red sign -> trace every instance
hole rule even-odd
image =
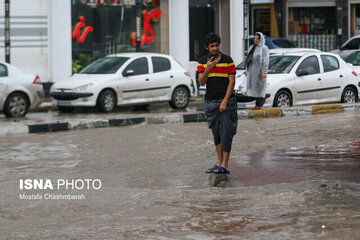
[[[143,44],[145,43],[149,44],[154,40],[155,34],[149,23],[152,18],[153,22],[157,22],[160,20],[161,12],[161,11],[157,9],[153,9],[153,10],[149,12],[146,10],[143,11],[143,33],[141,42],[141,46],[145,45]],[[135,47],[136,47],[136,34],[134,31],[132,34],[132,46]],[[150,37],[149,35],[150,33]]]
[[[93,27],[91,26],[86,26],[85,22],[85,18],[84,16],[80,16],[79,18],[80,22],[77,23],[74,28],[72,26],[72,38],[75,38],[77,42],[81,43],[85,41],[86,38],[89,33],[89,32],[93,32]],[[81,28],[83,28],[82,32],[81,29]]]

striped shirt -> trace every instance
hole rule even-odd
[[[211,69],[208,76],[208,80],[206,84],[206,90],[205,99],[209,100],[222,99],[225,97],[227,88],[229,83],[229,79],[228,76],[232,74],[236,74],[236,70],[235,65],[231,57],[221,53],[221,58],[214,68]],[[199,60],[198,67],[198,73],[203,73],[205,70],[208,58],[208,55],[203,57]]]

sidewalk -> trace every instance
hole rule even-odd
[[[72,130],[109,127],[117,127],[141,124],[183,123],[196,122],[205,122],[206,118],[203,111],[199,112],[187,113],[188,112],[180,113],[148,114],[134,114],[130,117],[117,117],[113,114],[102,118],[90,119],[73,119],[61,121],[52,121],[41,123],[6,122],[0,126],[0,137],[23,134],[34,133],[40,133],[66,131]],[[292,107],[288,108],[265,108],[262,110],[252,110],[248,109],[242,110],[238,110],[238,114],[239,120],[244,119],[275,118],[279,118],[289,116],[295,116],[315,114],[336,113],[340,113],[346,111],[360,111],[360,103],[356,103],[354,104],[336,104]],[[53,107],[51,104],[45,104],[40,108],[49,109]]]

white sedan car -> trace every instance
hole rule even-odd
[[[22,71],[10,64],[0,61],[0,111],[3,111],[7,117],[24,117],[30,108],[35,106],[41,102],[41,96],[43,87],[41,82],[39,76],[30,74],[24,74]]]
[[[110,112],[114,110],[117,105],[139,105],[148,103],[165,101],[169,103],[171,107],[177,109],[186,108],[189,102],[189,98],[196,95],[195,83],[191,78],[189,73],[177,62],[172,57],[168,55],[153,53],[122,53],[107,56],[96,61],[85,68],[79,73],[57,82],[52,86],[50,94],[54,99],[60,111],[71,111],[76,107],[97,107],[104,112]]]
[[[267,92],[272,96],[266,99],[265,106],[286,107],[296,105],[313,104],[329,102],[334,102],[353,103],[357,101],[359,97],[360,83],[360,78],[358,78],[356,73],[339,55],[323,52],[292,52],[294,53],[275,54],[270,57],[267,81]],[[243,76],[237,79],[236,90],[237,94],[246,95],[247,86],[246,85],[246,77]]]

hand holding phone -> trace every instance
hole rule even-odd
[[[215,56],[211,54],[209,54],[208,57],[207,66],[211,69],[215,67],[216,67],[217,60],[216,62],[215,57]]]

